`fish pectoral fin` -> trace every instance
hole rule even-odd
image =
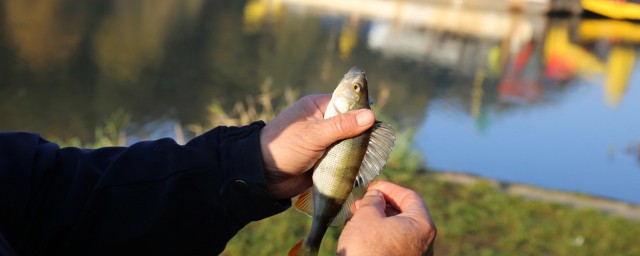
[[[366,191],[366,187],[354,187],[347,199],[342,206],[340,211],[334,218],[330,224],[330,226],[341,226],[345,224],[345,223],[352,215],[350,207],[355,201],[362,199]]]
[[[294,205],[297,210],[301,212],[306,214],[311,217],[313,216],[313,204],[314,206],[313,199],[313,187],[307,188],[304,192],[299,195]]]
[[[378,121],[376,121],[373,126],[368,146],[362,163],[357,176],[354,182],[354,187],[364,187],[372,181],[380,172],[389,159],[395,143],[395,129],[389,124]]]

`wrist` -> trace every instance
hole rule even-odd
[[[284,196],[282,190],[279,185],[285,178],[280,171],[276,168],[275,162],[271,148],[270,149],[271,139],[269,134],[270,127],[267,125],[261,129],[259,134],[260,138],[260,147],[263,169],[265,179],[266,183],[265,185],[266,190],[274,199],[278,200],[287,198],[289,197]]]

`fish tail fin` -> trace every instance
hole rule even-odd
[[[288,254],[290,256],[308,256],[317,255],[319,251],[313,249],[309,247],[304,243],[304,239],[301,240],[301,241],[297,243],[294,247],[292,247]]]

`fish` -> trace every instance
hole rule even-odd
[[[294,205],[296,209],[307,214],[313,218],[311,229],[306,238],[302,240],[289,251],[289,256],[318,255],[321,242],[329,226],[341,226],[351,216],[350,205],[357,200],[362,198],[367,186],[380,172],[388,160],[395,144],[395,130],[391,125],[376,120],[373,126],[361,135],[339,141],[329,146],[318,162],[314,165],[312,179],[314,185],[299,195]],[[358,67],[352,67],[344,76],[334,91],[324,115],[325,119],[333,117],[351,110],[362,109],[371,109],[371,103],[365,70]]]

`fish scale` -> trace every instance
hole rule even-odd
[[[315,170],[313,176],[313,181],[318,191],[324,195],[342,202],[346,200],[351,190],[344,190],[345,187],[352,187],[363,159],[369,140],[369,133],[354,138],[341,141],[328,149],[323,161],[320,161]]]
[[[331,145],[314,167],[312,188],[308,189],[299,196],[295,203],[297,209],[313,217],[312,227],[306,238],[301,241],[292,248],[289,254],[294,256],[305,255],[317,255],[323,236],[330,225],[342,225],[350,215],[349,205],[364,195],[362,189],[374,179],[386,163],[392,150],[395,138],[395,132],[390,125],[376,121],[371,128],[359,136],[339,141]],[[334,91],[326,110],[324,118],[330,118],[348,111],[358,109],[370,109],[370,103],[368,95],[368,83],[366,79],[364,70],[354,67],[347,72]],[[354,185],[360,188],[354,190]]]

